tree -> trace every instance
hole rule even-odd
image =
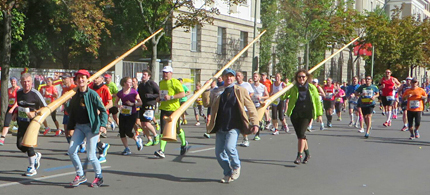
[[[151,65],[154,73],[154,69],[157,58],[158,45],[162,37],[166,34],[177,28],[181,27],[188,31],[193,27],[197,25],[202,26],[205,24],[213,24],[214,18],[213,16],[219,14],[218,8],[214,6],[214,0],[205,0],[202,4],[197,4],[192,0],[136,0],[136,1],[140,8],[143,21],[145,25],[145,30],[152,34],[161,28],[165,29],[164,31],[155,36],[151,39],[152,51]],[[229,5],[239,4],[246,0],[222,0]],[[181,12],[175,13],[174,12],[179,10],[183,10]]]
[[[269,72],[269,65],[272,64],[272,47],[274,43],[277,27],[279,23],[278,12],[273,10],[278,10],[277,0],[262,0],[261,3],[261,12],[260,17],[262,24],[262,29],[266,30],[265,36],[261,37],[260,46],[260,59],[259,66],[260,72]]]

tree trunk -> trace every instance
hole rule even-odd
[[[4,10],[3,12],[2,10],[3,16],[3,26],[4,30],[3,39],[3,43],[1,55],[2,60],[1,81],[1,109],[0,124],[4,124],[4,119],[8,104],[8,92],[7,94],[9,75],[10,69],[11,47],[11,21],[12,19],[11,10]]]

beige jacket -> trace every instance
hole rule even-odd
[[[251,134],[251,129],[254,125],[258,125],[258,118],[257,111],[254,104],[249,95],[247,90],[245,88],[235,85],[234,88],[234,92],[236,97],[238,101],[239,107],[244,128],[240,130],[242,134]],[[209,123],[207,126],[207,133],[215,133],[219,129],[214,129],[217,116],[217,114],[219,107],[220,99],[220,95],[218,95],[214,97],[216,98],[211,98],[210,102],[211,112],[211,118]],[[248,111],[249,112],[245,112],[244,106],[245,107],[246,107]],[[213,97],[212,94],[211,97]]]

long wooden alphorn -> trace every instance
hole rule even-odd
[[[281,96],[285,93],[292,88],[295,82],[291,83],[281,90],[271,96],[267,99],[266,99],[262,105],[262,106],[257,109],[259,119],[261,122],[261,120],[264,116],[265,112],[267,108],[270,104]],[[358,37],[353,40],[337,51],[316,65],[307,72],[311,73],[314,72],[316,70],[329,60],[345,49],[350,45],[359,39],[361,37]]]
[[[22,141],[22,145],[29,147],[37,147],[37,141],[40,127],[43,121],[56,109],[62,105],[74,95],[76,94],[77,88],[73,89],[75,90],[71,90],[62,95],[60,98],[54,101],[49,105],[38,110],[37,116],[31,121],[29,125]],[[144,44],[153,37],[164,29],[161,28],[150,36],[132,48],[116,59],[94,74],[89,78],[89,82],[92,82],[96,78],[103,74],[120,61],[122,60]]]
[[[165,118],[160,120],[166,120],[166,125],[164,126],[162,140],[167,141],[175,141],[177,140],[176,135],[176,125],[178,121],[180,116],[185,112],[187,108],[191,106],[195,101],[204,91],[210,87],[211,83],[219,77],[220,77],[223,71],[229,67],[245,52],[256,42],[260,39],[260,37],[267,31],[265,30],[260,34],[251,42],[245,47],[229,62],[216,73],[212,78],[208,80],[204,86],[193,95],[190,98],[168,117],[163,117]]]

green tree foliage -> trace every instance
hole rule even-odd
[[[259,68],[261,72],[269,72],[268,68],[272,63],[272,53],[273,53],[272,49],[274,42],[275,38],[274,36],[276,32],[279,21],[277,12],[274,10],[278,10],[277,0],[262,0],[261,3],[261,12],[260,17],[262,24],[262,29],[266,30],[265,36],[261,37],[260,47],[260,51]]]

